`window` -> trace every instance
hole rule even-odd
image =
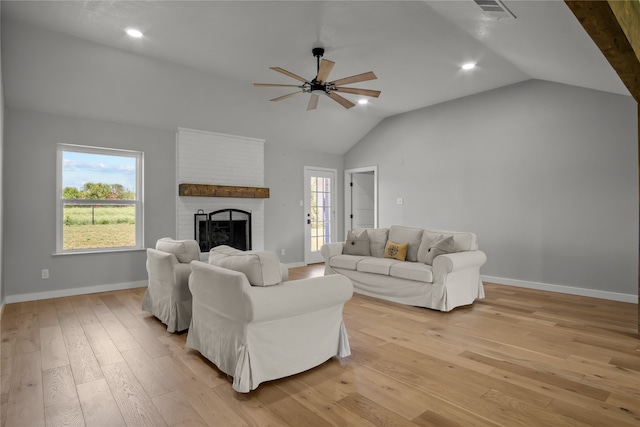
[[[143,248],[143,200],[142,196],[143,156],[141,152],[75,145],[58,144],[57,155],[57,242],[56,253],[98,252]]]

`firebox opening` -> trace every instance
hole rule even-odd
[[[201,252],[207,252],[212,248],[221,245],[227,245],[243,251],[250,250],[252,245],[251,238],[251,212],[235,209],[223,209],[206,214],[200,209],[194,216],[194,237],[200,247]]]

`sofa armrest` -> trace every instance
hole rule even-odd
[[[351,280],[344,276],[338,275],[332,275],[284,282],[278,285],[265,287],[250,286],[244,290],[248,311],[249,321],[260,322],[296,316],[325,309],[331,307],[342,305],[352,297],[353,287]]]
[[[321,248],[321,252],[326,262],[333,256],[342,254],[345,242],[336,242],[332,243],[324,244]]]
[[[477,250],[473,251],[467,251],[440,255],[435,258],[433,262],[433,267],[434,275],[451,273],[452,272],[472,268],[478,268],[485,264],[487,258],[484,252]]]

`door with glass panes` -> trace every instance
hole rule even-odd
[[[323,259],[320,251],[323,244],[335,241],[336,237],[336,180],[337,171],[332,169],[305,167],[305,200],[304,204],[305,248],[305,264],[322,263]]]

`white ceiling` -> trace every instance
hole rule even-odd
[[[397,114],[530,79],[541,79],[626,95],[628,91],[563,1],[504,1],[517,19],[498,19],[489,17],[471,0],[456,1],[251,1],[43,1],[2,1],[2,18],[24,23],[185,67],[229,84],[235,95],[225,97],[226,109],[238,108],[234,100],[242,104],[246,129],[218,125],[213,131],[242,134],[337,154],[344,153],[382,119]],[[268,100],[292,92],[286,88],[254,88],[252,82],[296,84],[293,80],[268,68],[278,66],[309,79],[314,78],[316,63],[310,51],[315,45],[326,48],[325,58],[336,62],[330,78],[335,79],[374,70],[379,79],[351,86],[382,90],[380,98],[348,110],[327,98],[321,99],[317,110],[306,112],[308,94],[301,95],[275,103]],[[48,102],[17,88],[34,87],[23,74],[10,68],[5,74],[5,96],[8,107],[45,108]],[[66,114],[91,115],[85,102],[75,106],[67,100]],[[144,38],[134,41],[123,34],[127,26],[139,27],[145,34]],[[187,120],[163,117],[163,126],[199,125]],[[463,72],[459,66],[468,61],[477,62],[477,69]],[[154,125],[152,117],[140,118],[144,125]],[[311,132],[319,123],[323,123],[321,132]],[[354,95],[344,95],[355,102],[359,98]],[[3,45],[14,43],[3,36]]]

